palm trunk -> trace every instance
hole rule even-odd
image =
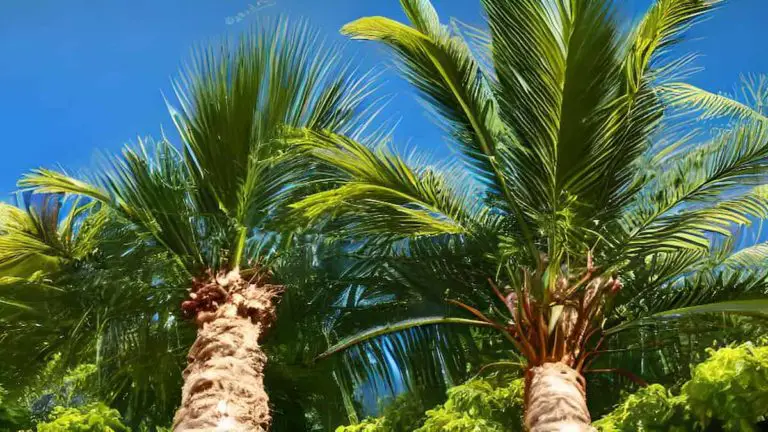
[[[259,338],[274,319],[273,299],[278,291],[273,285],[260,286],[243,281],[235,271],[221,278],[209,278],[192,289],[191,300],[184,304],[185,311],[194,310],[199,327],[197,337],[188,355],[188,365],[183,374],[184,381],[181,405],[174,418],[173,431],[267,431],[271,421],[268,396],[264,388],[263,373],[267,358],[259,344]]]
[[[525,413],[525,426],[531,432],[562,432],[567,431],[578,432],[595,430],[591,425],[591,420],[586,401],[585,381],[581,374],[564,363],[545,363],[528,370],[526,378]]]

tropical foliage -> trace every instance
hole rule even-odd
[[[365,419],[359,423],[347,426],[340,426],[335,432],[372,432],[410,430],[408,431],[416,430],[423,421],[424,413],[426,409],[423,396],[417,392],[412,391],[399,396],[386,405],[382,411],[381,416],[377,417],[370,417]]]
[[[62,262],[55,270],[27,279],[17,278],[2,291],[4,368],[0,372],[1,383],[10,390],[1,392],[0,430],[14,431],[43,424],[58,427],[76,419],[95,418],[111,413],[98,404],[103,401],[123,414],[122,422],[136,430],[153,430],[169,424],[180,397],[181,373],[186,356],[186,348],[194,336],[194,330],[178,313],[178,306],[185,294],[186,276],[174,260],[132,236],[133,231],[121,225],[117,219],[105,218],[82,259]],[[328,285],[322,269],[331,267],[318,261],[329,253],[308,242],[283,258],[277,275],[293,287],[279,307],[287,322],[269,334],[270,354],[275,364],[267,373],[267,385],[274,393],[273,402],[276,409],[274,430],[322,430],[349,421],[337,383],[327,367],[310,369],[306,364],[325,347],[321,311],[327,295],[317,289]],[[59,212],[58,218],[45,212],[51,234],[47,241],[54,243],[70,222],[74,224],[74,242],[83,248],[89,227],[109,215],[92,207],[84,208],[63,206],[78,213],[72,220],[69,210]],[[31,198],[28,207],[2,207],[22,220],[38,218],[41,212],[59,211],[60,196]],[[26,258],[48,262],[51,257],[42,253]],[[28,230],[29,238],[44,241],[39,231]],[[49,291],[24,292],[38,287],[43,282]]]
[[[126,431],[130,430],[122,423],[121,413],[98,400],[99,395],[97,374],[98,368],[92,364],[82,364],[70,370],[64,367],[61,354],[56,354],[45,366],[37,377],[29,382],[16,401],[12,400],[3,401],[5,406],[13,406],[17,412],[13,418],[5,418],[0,426],[2,430],[18,430],[24,427],[34,427],[36,431],[59,432],[93,432]]]
[[[341,29],[352,39],[375,41],[389,48],[403,77],[415,87],[461,157],[443,165],[399,156],[385,127],[373,125],[377,114],[375,75],[359,75],[337,49],[325,49],[309,27],[271,21],[235,43],[225,42],[199,52],[174,85],[176,100],[168,106],[181,141],[142,139],[89,175],[77,176],[42,168],[23,177],[18,205],[0,204],[0,342],[4,356],[0,376],[0,430],[81,431],[162,430],[163,426],[287,430],[337,430],[347,432],[537,430],[562,421],[587,425],[608,412],[595,426],[605,431],[715,427],[747,431],[767,414],[766,348],[742,343],[707,352],[705,348],[764,336],[768,306],[768,248],[761,227],[768,214],[768,187],[763,173],[768,164],[768,79],[749,76],[740,95],[712,94],[682,81],[693,58],[676,52],[688,29],[718,5],[717,0],[657,0],[633,27],[617,22],[616,2],[605,0],[482,0],[488,29],[444,24],[429,0],[400,0],[409,24],[382,17],[360,18]],[[565,411],[556,401],[580,394],[569,406]],[[197,385],[214,375],[226,385]],[[240,375],[216,364],[242,365]],[[614,408],[620,393],[634,391]]]
[[[704,430],[712,424],[720,425],[727,431],[743,431],[758,430],[755,425],[768,417],[767,405],[764,400],[767,396],[763,383],[766,379],[768,347],[746,344],[709,351],[710,358],[694,368],[691,379],[683,384],[679,395],[675,396],[661,385],[651,385],[626,398],[618,408],[595,424],[601,431],[664,430]]]
[[[523,383],[522,379],[510,379],[510,374],[496,374],[489,377],[472,379],[463,384],[450,388],[447,392],[447,399],[445,403],[428,410],[415,410],[407,408],[420,406],[412,397],[402,396],[385,408],[381,417],[368,418],[358,424],[338,428],[336,432],[384,432],[407,431],[432,432],[447,431],[457,432],[492,431],[498,432],[522,430],[522,405]]]
[[[673,391],[660,384],[651,384],[625,396],[621,403],[594,424],[599,431],[612,432],[624,432],[645,430],[676,431],[710,430],[717,425],[728,431],[743,431],[758,430],[756,424],[767,419],[768,405],[763,400],[766,396],[765,386],[768,346],[746,343],[717,349],[707,349],[709,358],[696,366],[689,380],[675,385]],[[413,413],[401,410],[403,403],[396,400],[384,410],[384,415],[377,418],[370,418],[356,425],[339,428],[336,432],[396,432],[414,430],[422,432],[455,431],[461,432],[482,431],[512,432],[522,430],[523,380],[508,374],[492,374],[487,377],[476,378],[448,390],[448,398],[445,403],[425,412]],[[390,416],[398,419],[410,414],[411,422],[419,422],[417,427],[407,428],[391,421]]]
[[[123,422],[134,430],[152,430],[170,424],[180,396],[181,373],[186,357],[186,348],[194,336],[194,329],[181,316],[178,307],[185,294],[186,274],[175,260],[140,237],[113,214],[92,206],[82,208],[55,196],[27,197],[28,205],[2,207],[20,220],[35,220],[44,212],[49,236],[28,228],[26,236],[40,241],[41,253],[28,255],[25,268],[40,268],[31,259],[47,262],[56,257],[44,241],[55,243],[64,233],[73,232],[72,245],[89,251],[76,260],[62,260],[60,265],[46,273],[34,272],[34,277],[9,279],[3,293],[3,348],[6,355],[0,383],[10,390],[1,394],[0,429],[13,431],[54,420],[51,413],[57,405],[78,417],[83,403],[105,402],[123,413]],[[347,287],[337,273],[344,265],[338,245],[297,237],[289,250],[274,249],[280,255],[272,271],[288,287],[279,306],[279,325],[266,336],[267,350],[272,361],[265,374],[275,413],[272,430],[329,430],[366,410],[360,403],[373,394],[390,394],[395,390],[387,380],[352,372],[351,367],[362,359],[354,355],[342,356],[311,368],[312,360],[327,346],[330,333],[348,330],[359,324],[346,317],[347,306],[336,298]],[[90,373],[87,388],[72,390],[61,382],[74,370],[83,370],[85,363]],[[414,355],[429,350],[429,346],[410,350]],[[8,242],[13,231],[7,228],[2,239]],[[100,228],[91,236],[86,235],[95,226]],[[350,293],[350,304],[360,300]],[[439,387],[434,394],[441,395],[445,387]],[[76,405],[64,402],[74,396]],[[39,291],[38,283],[49,291]],[[440,362],[431,367],[438,372]]]
[[[607,432],[612,431],[655,430],[685,431],[692,430],[694,426],[694,422],[690,415],[690,411],[683,396],[674,396],[663,386],[656,383],[627,396],[625,400],[612,412],[595,423],[598,430]]]

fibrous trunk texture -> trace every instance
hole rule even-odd
[[[201,281],[195,281],[190,295],[191,299],[183,304],[184,311],[195,316],[198,324],[197,337],[188,355],[188,365],[183,374],[184,381],[181,405],[174,418],[173,431],[267,431],[271,421],[268,397],[264,389],[263,374],[267,359],[259,343],[259,338],[274,319],[274,298],[279,292],[279,287],[244,281],[236,271],[216,277],[211,276]]]
[[[568,432],[596,431],[591,425],[591,420],[586,401],[585,381],[581,374],[564,363],[545,363],[528,370],[526,378],[525,413],[525,426],[531,432]]]

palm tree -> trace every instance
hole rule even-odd
[[[95,181],[87,182],[42,168],[20,180],[20,186],[44,192],[84,195],[104,204],[135,228],[136,235],[170,253],[187,271],[190,279],[189,298],[181,304],[184,312],[198,324],[197,337],[189,352],[180,407],[175,417],[173,430],[268,430],[271,418],[262,376],[267,359],[258,341],[275,319],[275,304],[283,289],[271,276],[269,266],[253,251],[287,227],[277,206],[286,196],[303,191],[302,179],[307,171],[305,160],[286,143],[295,129],[325,130],[354,135],[367,114],[361,107],[369,92],[365,79],[354,79],[349,66],[340,66],[339,50],[323,48],[306,24],[290,29],[285,21],[262,26],[234,47],[226,42],[202,52],[175,85],[180,109],[170,111],[184,145],[181,152],[164,140],[149,150],[150,144],[141,141],[136,149],[128,148]]]
[[[187,294],[184,269],[165,251],[136,235],[137,230],[100,205],[45,194],[26,196],[21,206],[0,204],[0,347],[5,354],[0,377],[0,386],[8,391],[0,414],[14,414],[8,418],[0,418],[0,431],[34,428],[33,421],[46,420],[57,402],[80,404],[99,401],[119,410],[128,426],[138,431],[170,425],[181,394],[181,374],[189,345],[194,341],[194,329],[183,319],[179,305]],[[367,355],[350,352],[318,367],[310,367],[313,358],[327,347],[328,332],[349,332],[357,320],[370,318],[376,306],[350,317],[348,304],[338,302],[339,292],[346,293],[349,282],[333,274],[344,268],[341,244],[321,242],[311,236],[297,236],[288,247],[271,247],[269,253],[280,257],[270,260],[270,269],[286,288],[277,309],[280,320],[262,342],[270,360],[264,374],[273,414],[272,430],[332,430],[356,414],[355,397],[368,400],[392,391],[392,386],[403,385],[392,370],[387,380],[378,369],[370,377],[355,368]],[[74,394],[50,376],[84,364],[95,365],[95,373]],[[416,356],[430,347],[409,346],[409,355]],[[57,369],[51,370],[50,358],[58,355]],[[360,301],[367,300],[351,292],[343,296]],[[425,361],[425,367],[440,368]]]
[[[430,105],[461,155],[466,171],[451,165],[445,174],[432,167],[412,167],[385,147],[376,135],[366,141],[328,132],[308,131],[294,142],[312,149],[318,161],[333,167],[325,181],[337,187],[311,195],[293,205],[295,211],[313,221],[332,219],[341,234],[368,238],[370,260],[380,262],[381,277],[419,289],[420,298],[442,296],[474,317],[430,316],[389,323],[342,340],[328,351],[328,355],[382,334],[423,325],[468,324],[497,329],[526,360],[525,425],[531,431],[590,429],[584,375],[607,339],[635,326],[696,313],[766,311],[766,243],[740,250],[729,240],[736,228],[768,215],[768,195],[762,172],[768,162],[768,122],[759,109],[673,81],[693,57],[674,58],[670,51],[688,28],[718,3],[710,0],[657,0],[632,30],[622,33],[611,1],[483,0],[490,33],[465,26],[444,27],[428,0],[401,0],[411,26],[381,17],[362,18],[343,27],[342,32],[356,39],[379,41],[392,49],[404,74]],[[738,119],[707,136],[671,108],[692,105],[710,116],[737,115]]]

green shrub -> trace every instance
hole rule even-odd
[[[680,432],[689,431],[693,422],[684,396],[673,396],[664,386],[657,384],[653,384],[630,395],[613,411],[593,424],[601,432],[663,431]]]
[[[67,408],[59,406],[55,407],[50,416],[50,421],[43,423],[39,423],[37,426],[37,432],[113,432],[126,431],[130,430],[122,424],[120,413],[116,410],[109,407],[102,403],[93,403],[87,405],[75,408]]]
[[[680,395],[676,396],[661,385],[651,385],[629,396],[613,411],[593,424],[602,432],[669,431],[684,431],[703,430],[716,422],[727,431],[755,431],[755,425],[768,415],[768,346],[756,347],[749,342],[738,346],[707,350],[710,358],[693,368],[691,379],[683,385]]]
[[[493,432],[521,431],[523,379],[512,379],[507,376],[494,376],[489,378],[474,379],[448,390],[446,403],[425,412],[419,397],[402,396],[385,409],[381,417],[364,419],[360,424],[338,427],[336,432]]]
[[[698,431],[717,425],[728,431],[755,431],[755,424],[768,417],[768,346],[755,347],[751,342],[736,346],[707,351],[710,358],[693,368],[691,379],[685,383],[678,395],[661,385],[653,384],[625,397],[613,411],[594,423],[599,432],[669,431],[673,432]],[[523,402],[523,380],[500,376],[474,379],[448,390],[448,398],[445,403],[425,413],[426,418],[421,427],[404,428],[403,421],[396,425],[395,419],[424,417],[414,412],[419,405],[412,401],[410,411],[403,408],[404,404],[393,403],[382,417],[367,419],[360,424],[338,428],[336,432],[402,432],[414,430],[418,432],[514,432],[522,430]]]
[[[715,420],[722,422],[724,429],[732,431],[747,431],[754,430],[752,425],[764,419],[768,412],[768,346],[756,347],[749,343],[738,346],[722,348],[718,350],[709,350],[710,359],[696,366],[689,381],[683,386],[681,394],[685,397],[691,410],[701,424],[708,424]]]
[[[13,399],[8,397],[8,392],[0,385],[0,432],[15,432],[29,426],[29,411],[23,406]]]
[[[391,432],[394,430],[387,427],[386,416],[381,416],[383,417],[367,418],[357,424],[345,426],[341,426],[336,429],[336,432]]]
[[[97,367],[92,364],[82,364],[70,369],[63,361],[60,354],[54,354],[43,369],[23,392],[23,402],[31,411],[31,420],[35,422],[47,421],[54,408],[58,406],[67,408],[85,404],[85,403],[98,401],[98,395],[96,375]]]
[[[17,403],[19,407],[24,407],[25,422],[16,424],[24,424],[26,428],[31,428],[34,423],[38,432],[116,432],[129,430],[122,422],[120,413],[99,401],[96,380],[97,367],[92,364],[82,364],[72,368],[66,367],[60,355],[56,353],[32,383],[22,391],[22,396]],[[1,401],[4,392],[0,391],[0,432],[3,428],[3,407],[11,406],[10,401]]]
[[[446,403],[426,412],[427,419],[423,426],[416,431],[421,432],[509,432],[522,430],[523,394],[524,384],[522,379],[509,380],[502,377],[495,377],[486,379],[473,379],[462,385],[454,387],[448,390],[448,399]]]
[[[424,395],[417,391],[414,393],[405,393],[400,395],[382,410],[382,416],[374,418],[367,418],[360,423],[354,425],[342,426],[336,429],[336,432],[410,432],[417,428],[423,421],[425,408],[424,403]]]

